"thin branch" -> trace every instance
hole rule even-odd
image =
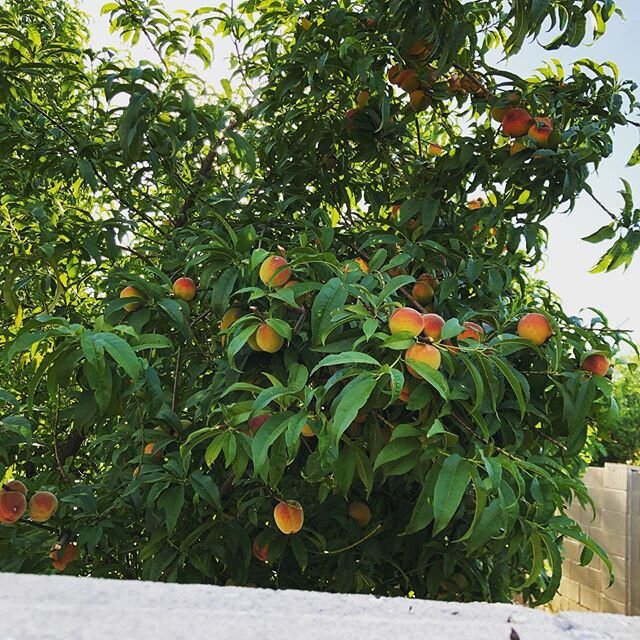
[[[454,62],[452,66],[459,71],[466,77],[470,80],[479,88],[489,96],[494,97],[493,93],[487,89],[487,87],[481,82],[471,73],[459,64]]]
[[[174,372],[174,378],[172,394],[172,398],[171,407],[172,411],[175,411],[178,381],[179,370],[181,362],[181,347],[178,347],[176,359],[176,364]]]
[[[422,144],[420,126],[419,120],[417,115],[416,113],[415,118],[416,134],[418,150],[418,155],[422,157]]]
[[[318,552],[314,552],[315,554],[322,555],[335,555],[351,549],[359,545],[375,535],[382,529],[383,525],[381,522],[376,527],[362,538],[351,544],[341,548],[334,550],[330,551]]]
[[[617,216],[612,212],[593,194],[590,189],[585,189],[586,193],[594,200],[605,213],[607,213],[612,220],[617,221]]]
[[[54,454],[58,468],[64,482],[68,484],[68,479],[61,460],[58,443],[59,409],[60,411],[60,390],[58,386],[57,394],[57,398],[53,429]]]

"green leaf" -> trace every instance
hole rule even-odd
[[[311,326],[314,346],[323,345],[331,329],[332,325],[332,313],[344,305],[347,299],[347,294],[342,281],[338,278],[332,278],[326,283],[318,293],[314,301],[311,312]]]
[[[637,166],[640,162],[640,145],[638,145],[634,150],[628,161],[626,165],[628,167]]]
[[[491,360],[500,369],[512,388],[516,396],[521,413],[523,418],[527,411],[527,406],[530,394],[529,385],[526,379],[522,374],[509,365],[499,357],[492,357]]]
[[[458,508],[464,495],[466,489],[471,479],[471,472],[472,466],[470,462],[464,459],[458,454],[451,454],[445,461],[438,475],[435,486],[433,507],[434,515],[434,527],[433,534],[435,535],[444,529],[451,520]]]
[[[181,305],[175,300],[168,298],[165,298],[158,300],[157,305],[166,312],[166,314],[174,321],[175,325],[186,338],[190,339],[192,334],[190,329],[186,322]]]
[[[166,518],[166,525],[168,536],[172,533],[176,526],[178,518],[183,508],[185,497],[184,487],[181,485],[171,487],[162,493],[158,501],[158,506],[164,510]]]
[[[128,342],[113,333],[98,333],[90,336],[90,339],[99,347],[103,348],[126,372],[134,381],[141,377],[142,371],[141,362]]]
[[[376,366],[380,366],[380,363],[374,358],[364,353],[351,351],[345,353],[326,356],[315,366],[311,373],[315,373],[319,369],[328,366],[335,366],[343,364],[370,364]]]
[[[417,372],[420,376],[436,389],[439,394],[444,400],[448,400],[450,395],[450,390],[447,382],[443,375],[440,372],[426,364],[418,362],[412,361],[411,368]]]
[[[329,430],[333,437],[335,444],[339,441],[342,435],[357,416],[361,408],[365,405],[377,383],[377,378],[367,375],[360,375],[346,385],[342,392],[333,417],[329,424]]]
[[[393,439],[383,448],[376,458],[374,465],[374,471],[379,467],[387,463],[392,462],[411,454],[420,449],[420,442],[417,438],[411,437],[405,438]]]
[[[590,243],[597,243],[614,238],[616,234],[612,223],[604,226],[592,234],[584,237],[583,236],[582,240]]]

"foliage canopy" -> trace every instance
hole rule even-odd
[[[554,294],[527,269],[540,262],[546,241],[545,219],[573,208],[591,173],[612,150],[612,131],[637,110],[632,86],[619,78],[614,64],[581,60],[566,70],[553,61],[526,80],[489,62],[494,51],[513,56],[531,36],[551,50],[582,43],[591,24],[598,38],[617,9],[611,0],[342,1],[256,0],[169,15],[156,0],[114,0],[103,8],[126,43],[149,42],[155,59],[134,62],[121,52],[91,49],[83,15],[64,0],[7,0],[0,4],[0,266],[3,276],[0,341],[0,477],[22,479],[31,491],[46,487],[59,497],[59,511],[43,530],[23,521],[0,528],[0,570],[50,572],[49,546],[76,541],[82,556],[68,570],[99,576],[366,592],[463,599],[549,601],[560,583],[560,542],[568,535],[584,543],[583,562],[602,552],[563,511],[571,499],[589,500],[579,477],[587,427],[605,422],[611,411],[611,382],[579,369],[586,353],[611,354],[625,337],[597,317],[590,327],[564,313]],[[416,338],[386,329],[391,310],[405,306],[436,312],[447,321],[437,348],[443,366],[412,365],[418,377],[409,376],[402,356]],[[598,269],[627,265],[640,241],[640,215],[625,184],[622,210],[586,239],[609,243]],[[546,146],[522,136],[517,154],[489,111],[508,107],[514,93],[521,108],[552,121],[555,139]],[[234,41],[233,71],[217,93],[188,65],[212,66],[218,36]],[[270,514],[279,500],[297,500],[305,510],[304,529],[291,537],[279,533]],[[285,255],[298,283],[281,289],[264,286],[258,275],[265,258]],[[545,314],[554,336],[539,348],[517,334],[516,323],[527,311]],[[247,346],[263,323],[285,341],[274,354]],[[410,97],[386,79],[391,64],[406,68],[418,83]],[[421,304],[410,291],[420,275],[438,281],[434,302]],[[182,275],[197,281],[196,299],[187,303],[172,294],[172,282]],[[364,528],[347,513],[352,502],[368,503],[373,518]],[[468,320],[483,327],[484,340],[456,340]],[[119,291],[133,285],[143,304],[128,312]],[[252,435],[246,423],[265,412],[269,419]],[[219,323],[230,308],[239,319],[222,331]],[[251,556],[256,539],[268,562]],[[315,436],[300,436],[307,424]]]

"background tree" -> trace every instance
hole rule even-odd
[[[127,44],[147,39],[158,60],[134,62],[113,50],[92,51],[83,17],[68,1],[9,0],[0,7],[0,128],[2,319],[0,520],[0,566],[2,570],[40,572],[66,570],[99,576],[366,592],[463,599],[549,601],[560,583],[562,539],[568,535],[584,543],[583,562],[603,553],[562,510],[572,500],[589,501],[579,477],[587,428],[607,421],[612,408],[608,358],[625,336],[597,318],[589,328],[565,314],[551,291],[527,270],[540,261],[546,241],[545,218],[572,208],[593,170],[611,151],[613,130],[638,106],[613,64],[581,60],[568,72],[552,64],[527,81],[485,61],[492,48],[510,55],[551,26],[549,49],[581,43],[592,20],[597,38],[616,9],[610,0],[483,1],[251,2],[170,15],[154,0],[116,0],[103,8]],[[610,242],[599,268],[627,265],[640,241],[639,214],[624,184],[624,209],[588,240]],[[226,81],[217,95],[188,67],[193,58],[210,67],[217,34],[233,40],[236,89]]]

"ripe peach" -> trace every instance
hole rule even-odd
[[[410,106],[415,112],[419,112],[423,111],[430,106],[431,102],[430,98],[423,90],[419,89],[415,89],[410,92]]]
[[[311,437],[315,436],[315,433],[312,428],[307,422],[303,427],[301,433],[302,436],[307,437]]]
[[[429,143],[427,146],[427,156],[438,156],[442,155],[446,151],[444,147],[435,143]]]
[[[18,521],[22,516],[26,510],[27,506],[27,502],[25,497],[20,491],[4,491],[0,493],[0,524],[12,524]]]
[[[352,502],[349,506],[348,513],[349,511],[349,517],[353,519],[363,528],[367,526],[371,520],[372,516],[370,509],[365,503],[359,502]]]
[[[428,344],[418,343],[411,346],[405,353],[405,360],[408,372],[413,376],[418,378],[422,377],[410,366],[411,362],[424,364],[434,369],[439,369],[441,362],[441,354],[436,348]]]
[[[481,197],[479,197],[473,200],[472,200],[467,203],[467,208],[471,210],[476,210],[481,208],[484,204],[484,199]]]
[[[546,342],[552,334],[552,328],[546,317],[542,314],[538,313],[528,313],[519,320],[517,328],[517,332],[519,336],[530,341],[535,345],[539,346]]]
[[[409,401],[410,397],[411,389],[409,385],[405,384],[402,389],[399,395],[399,400],[405,403]]]
[[[80,554],[79,549],[74,543],[69,543],[62,549],[53,549],[50,553],[50,557],[53,561],[53,567],[59,571],[64,571],[69,563],[78,560]]]
[[[434,313],[428,313],[423,315],[424,325],[424,329],[423,331],[424,335],[435,341],[440,340],[441,335],[445,322],[443,318],[439,315]]]
[[[132,286],[127,286],[121,290],[119,298],[120,297],[121,299],[126,298],[143,298],[141,292]],[[126,303],[123,308],[128,312],[132,312],[142,306],[142,301]]]
[[[505,115],[502,121],[502,129],[505,134],[510,136],[516,138],[526,135],[529,130],[534,123],[534,121],[529,112],[521,108],[517,107],[509,110]]]
[[[263,562],[268,562],[268,555],[269,543],[262,543],[260,540],[260,535],[253,540],[252,548],[252,552],[254,556],[258,561]]]
[[[47,491],[37,491],[30,499],[28,507],[31,520],[38,522],[46,522],[54,515],[58,507],[58,501],[55,495]]]
[[[185,277],[179,277],[173,284],[172,289],[175,296],[184,301],[190,301],[194,299],[196,294],[196,284],[191,278]]]
[[[428,281],[418,280],[413,286],[412,291],[412,295],[416,300],[422,304],[426,304],[432,301],[434,297],[434,289]]]
[[[610,362],[608,358],[601,354],[590,354],[583,361],[581,367],[584,370],[592,373],[595,375],[604,376],[608,371],[610,366]]]
[[[552,123],[549,118],[536,118],[534,124],[528,129],[528,136],[534,140],[539,148],[547,148],[549,145],[549,140],[554,130]]]
[[[470,340],[481,341],[484,334],[484,329],[478,324],[471,321],[467,321],[463,323],[464,331],[460,333],[457,337],[458,341],[465,339]]]
[[[292,277],[292,271],[287,265],[287,260],[280,256],[275,255],[267,258],[262,264],[259,271],[259,277],[264,284],[276,288],[282,287]]]
[[[255,341],[260,350],[270,353],[275,353],[284,345],[284,338],[277,333],[273,328],[266,323],[262,323],[258,327],[255,334]]]
[[[421,39],[416,41],[410,45],[406,52],[407,57],[413,58],[419,61],[424,61],[429,55],[431,51],[431,46],[423,40]]]
[[[415,69],[405,69],[400,72],[396,78],[396,83],[400,88],[409,93],[414,92],[419,89],[421,83],[419,75]]]
[[[508,102],[505,106],[497,106],[491,109],[491,118],[498,122],[502,122],[507,112],[518,104],[520,100],[520,94],[516,93],[512,93],[507,96]],[[502,102],[505,100],[501,100]]]
[[[271,416],[270,412],[264,414],[258,415],[251,418],[247,422],[249,430],[253,436]]]
[[[236,306],[233,306],[225,312],[222,317],[219,325],[220,331],[224,331],[231,327],[234,322],[240,318],[243,314],[242,309]]]
[[[363,109],[367,107],[369,100],[370,96],[370,92],[367,90],[361,90],[358,94],[356,99],[357,105],[359,109]]]
[[[387,73],[387,77],[390,83],[396,85],[398,84],[398,79],[399,75],[402,70],[399,64],[394,64],[389,68]]]
[[[257,332],[256,330],[252,335],[251,334],[247,340],[247,344],[250,348],[252,350],[256,352],[261,352],[264,350],[258,345],[256,336]]]
[[[304,511],[300,503],[294,500],[286,500],[288,501],[278,503],[274,509],[273,514],[274,520],[279,530],[287,535],[294,534],[301,530],[304,522]]]
[[[359,265],[359,266],[361,270],[365,273],[368,273],[369,271],[368,263],[362,258],[358,257],[353,260]]]
[[[4,484],[4,487],[9,491],[16,491],[26,496],[27,494],[27,489],[25,485],[21,481],[17,480],[12,480]]]
[[[396,334],[402,332],[410,333],[414,337],[419,335],[424,330],[424,320],[422,315],[415,309],[408,307],[403,307],[395,310],[391,315],[389,319],[389,329],[392,334]]]

